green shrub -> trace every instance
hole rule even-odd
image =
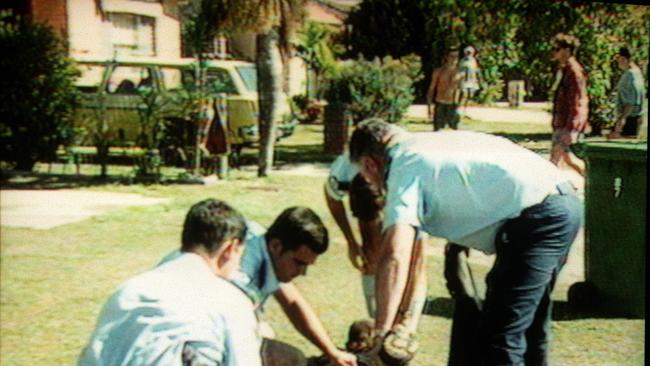
[[[394,59],[388,55],[382,59],[367,60],[362,57],[353,61],[347,61],[329,76],[329,86],[326,93],[326,100],[330,103],[341,103],[345,104],[354,124],[364,119],[372,117],[382,118],[391,123],[399,122],[403,115],[414,100],[414,93],[413,84],[421,78],[420,71],[421,66],[419,56],[409,55],[399,59]]]
[[[0,17],[0,50],[4,56],[0,60],[0,147],[3,159],[14,165],[15,169],[31,171],[37,161],[51,161],[55,158],[57,149],[61,145],[67,145],[73,137],[72,119],[73,111],[78,99],[74,86],[74,81],[78,74],[70,60],[66,58],[66,51],[63,43],[49,26],[30,22],[13,16],[7,12],[1,12]]]

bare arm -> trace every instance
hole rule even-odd
[[[404,224],[395,224],[388,229],[384,234],[382,247],[383,245],[384,250],[377,269],[377,280],[376,284],[377,302],[376,329],[380,332],[385,332],[390,330],[395,320],[406,285],[409,268],[409,262],[415,237],[415,230],[412,226]]]
[[[435,102],[434,97],[435,99],[435,88],[437,84],[439,76],[439,69],[437,69],[432,72],[431,82],[428,89],[426,97],[427,103],[427,110],[429,118],[432,116],[432,112],[431,107],[432,102]]]
[[[632,111],[632,105],[627,104],[623,105],[623,106],[620,114],[616,120],[611,132],[606,136],[609,138],[617,138],[621,136],[622,129],[626,119]]]
[[[345,210],[343,202],[330,197],[325,187],[325,195],[328,208],[338,226],[344,235],[348,246],[348,255],[354,267],[358,269],[362,269],[362,263],[359,263],[357,259],[361,256],[360,244],[358,242],[355,238]]]
[[[298,331],[323,352],[338,365],[343,365],[356,366],[356,357],[350,354],[343,352],[336,348],[316,314],[312,308],[293,284],[288,283],[282,285],[279,290],[275,292],[274,296],[291,322]]]

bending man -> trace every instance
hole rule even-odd
[[[350,157],[370,183],[386,190],[383,229],[383,254],[378,263],[376,328],[380,336],[391,330],[405,286],[409,255],[418,229],[470,248],[496,254],[497,258],[487,278],[487,290],[480,326],[476,364],[495,365],[543,365],[548,358],[551,305],[550,295],[556,277],[563,264],[580,225],[582,205],[573,188],[554,165],[538,155],[503,138],[469,131],[449,131],[416,134],[403,139],[390,124],[373,118],[358,125],[350,140]]]

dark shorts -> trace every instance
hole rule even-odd
[[[435,103],[435,109],[433,121],[434,127],[434,131],[438,131],[448,125],[451,129],[457,129],[460,118],[458,111],[458,104],[453,104]]]
[[[639,128],[641,116],[631,116],[626,118],[625,122],[621,131],[621,136],[637,136]]]

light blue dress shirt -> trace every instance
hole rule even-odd
[[[240,289],[214,274],[202,258],[194,253],[183,253],[167,260],[154,268],[125,282],[103,307],[94,333],[78,361],[78,365],[182,365],[182,354],[186,343],[190,343],[199,364],[256,366],[261,364],[260,354],[261,340],[258,333],[257,320],[252,302]]]
[[[488,253],[494,253],[494,238],[501,224],[507,219],[517,217],[523,209],[541,202],[551,193],[557,193],[556,185],[567,180],[557,167],[539,155],[504,138],[482,133],[463,131],[438,131],[440,132],[414,134],[389,149],[390,162],[387,173],[387,194],[384,215],[384,230],[398,223],[420,228],[432,236],[441,237],[465,246]]]
[[[262,306],[271,294],[275,293],[280,288],[280,284],[275,272],[272,261],[269,254],[265,237],[265,229],[257,223],[252,221],[247,221],[247,234],[245,248],[240,264],[240,272],[233,278],[233,282],[245,291],[257,306]]]

